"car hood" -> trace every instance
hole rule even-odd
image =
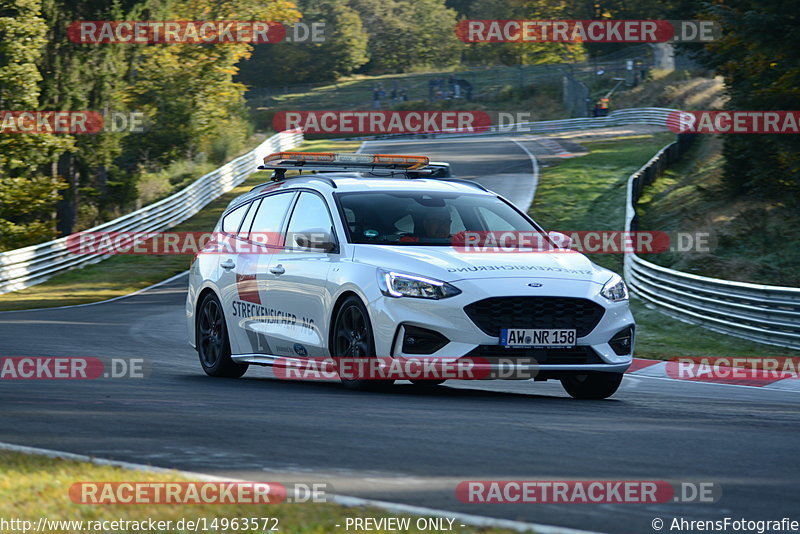
[[[582,254],[575,252],[520,252],[498,253],[470,253],[460,252],[449,246],[407,246],[355,245],[353,260],[396,271],[430,277],[449,282],[467,279],[496,278],[552,278],[590,281],[603,284],[610,278],[611,272],[594,264]]]

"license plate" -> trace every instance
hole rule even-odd
[[[522,329],[512,328],[510,329],[501,329],[500,340],[499,344],[505,347],[528,348],[542,348],[571,347],[575,346],[576,340],[576,329]]]

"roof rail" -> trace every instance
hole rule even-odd
[[[268,185],[274,185],[277,183],[292,179],[302,178],[319,180],[325,182],[333,188],[337,188],[337,185],[333,179],[323,176],[317,174],[299,175],[287,177],[282,176],[276,177],[279,174],[283,175],[284,173],[279,170],[273,174],[270,182],[264,182],[253,187],[250,191],[251,192]]]

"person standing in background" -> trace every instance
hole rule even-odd
[[[376,84],[373,88],[373,109],[378,109],[381,107],[380,102],[380,90],[378,85]]]

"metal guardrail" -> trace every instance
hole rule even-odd
[[[638,124],[647,124],[666,128],[668,116],[678,110],[664,108],[632,108],[613,111],[604,117],[576,118],[545,121],[517,123],[510,125],[492,127],[492,133],[547,133],[588,129]]]
[[[690,274],[663,267],[644,260],[629,251],[624,257],[624,274],[631,292],[653,305],[660,311],[681,320],[701,325],[715,331],[759,342],[800,350],[800,288],[763,285],[723,280]],[[673,161],[684,151],[683,140],[679,139],[661,150],[646,164],[629,178],[627,188],[625,231],[636,231],[638,221],[635,210],[643,187],[648,185]]]
[[[298,131],[285,131],[274,135],[249,152],[204,175],[188,186],[166,198],[123,216],[85,231],[90,232],[155,232],[167,229],[191,217],[211,201],[240,184],[254,171],[263,157],[272,152],[290,149],[303,142],[303,134]],[[107,255],[76,254],[67,249],[68,236],[40,244],[0,253],[0,294],[25,288],[40,283],[52,276],[75,267],[96,263],[108,257]]]
[[[422,138],[441,138],[472,137],[479,135],[542,134],[589,129],[639,124],[645,124],[667,128],[667,120],[670,114],[677,111],[672,108],[633,108],[617,110],[604,117],[577,118],[514,123],[502,125],[493,125],[484,130],[477,131],[461,131],[456,129],[424,134],[392,134],[337,138],[328,140],[346,140],[350,141]]]

